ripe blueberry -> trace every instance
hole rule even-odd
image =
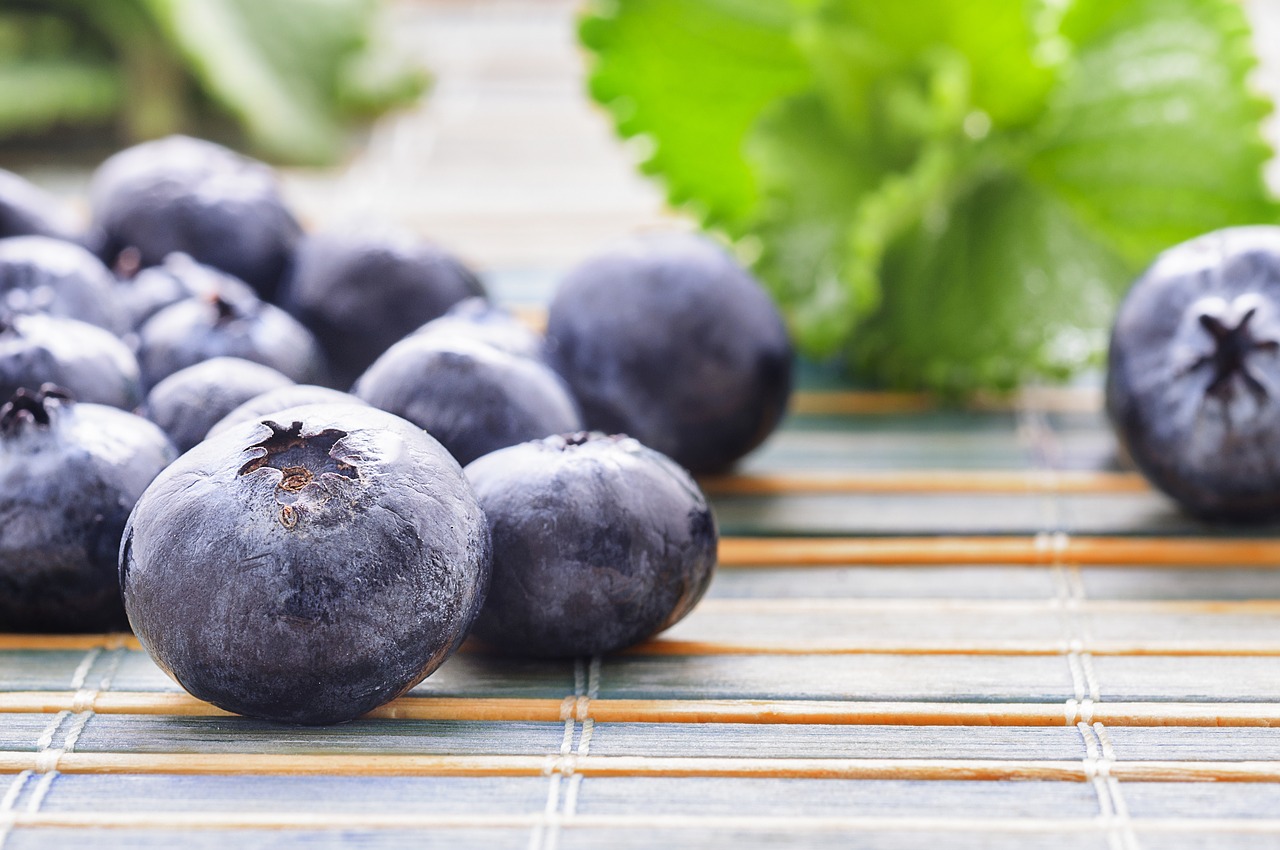
[[[137,252],[135,262],[144,267],[160,264],[171,252],[184,252],[200,262],[222,269],[249,284],[266,299],[274,296],[301,230],[280,197],[274,172],[267,166],[214,143],[182,136],[173,136],[133,146],[107,159],[95,173],[89,190],[95,248],[104,261],[113,266],[129,248]]]
[[[54,197],[30,182],[7,170],[0,169],[0,238],[24,235],[37,235],[69,240],[75,240],[75,229],[70,217]]]
[[[515,355],[542,360],[544,353],[544,339],[510,312],[481,297],[473,297],[457,303],[443,315],[426,323],[415,331],[413,335],[427,335],[436,338],[462,338],[478,341]]]
[[[275,418],[243,423],[199,444],[168,468],[145,492],[130,517],[121,549],[120,580],[128,617],[140,641],[158,664],[193,695],[240,714],[308,725],[350,720],[399,695],[429,674],[460,644],[481,603],[490,570],[490,540],[484,516],[458,465],[434,440],[408,422],[369,407],[345,405],[310,405],[279,412]]]
[[[215,423],[208,429],[207,436],[214,436],[240,423],[262,418],[291,407],[314,404],[344,404],[365,405],[364,401],[350,394],[322,386],[303,384],[291,384],[256,395],[233,409]]]
[[[488,454],[465,467],[493,534],[493,574],[488,598],[474,629],[476,636],[510,653],[544,656],[567,656],[611,652],[644,640],[682,619],[705,593],[716,561],[717,533],[711,509],[691,477],[673,462],[628,437],[581,433],[525,443]]]
[[[541,362],[510,354],[483,343],[454,337],[437,339],[427,334],[404,338],[380,357],[358,381],[351,392],[371,405],[396,414],[424,428],[464,464],[497,449],[528,440],[581,428],[580,418],[567,388],[551,369]]]
[[[365,226],[347,230],[333,230],[308,236],[301,241],[292,271],[282,293],[281,304],[315,334],[333,367],[336,386],[347,387],[389,347],[422,324],[443,314],[451,305],[470,296],[483,295],[484,289],[473,273],[446,251],[405,231],[383,226]]]
[[[1107,411],[1120,443],[1148,479],[1193,514],[1214,518],[1264,518],[1280,514],[1280,351],[1280,227],[1257,226],[1226,229],[1187,242],[1165,251],[1131,288],[1120,307],[1111,337],[1106,389]]]
[[[548,359],[570,385],[589,428],[629,434],[695,472],[717,472],[726,469],[766,438],[782,418],[791,388],[792,349],[780,315],[759,284],[724,251],[705,238],[689,235],[664,235],[634,239],[584,262],[565,278],[550,307],[547,332]]]
[[[36,393],[21,390],[0,407],[0,631],[95,631],[123,628],[125,621],[119,593],[116,564],[122,533],[130,510],[153,478],[177,455],[162,431],[144,419],[115,408],[94,404],[75,404],[60,391],[47,387]]]
[[[182,369],[166,377],[155,385],[148,394],[141,413],[163,429],[181,452],[185,452],[204,439],[213,425],[229,412],[244,402],[270,390],[293,386],[293,382],[275,369],[243,359],[230,357],[216,357]]]
[[[101,327],[73,319],[37,313],[0,315],[0,398],[7,398],[20,388],[35,389],[49,382],[67,390],[80,401],[133,410],[142,398],[138,363],[131,350],[119,339]]]
[[[108,269],[83,247],[66,241],[40,236],[20,236],[0,240],[0,307],[17,312],[42,312],[78,319],[118,332],[124,329],[123,317],[113,298],[114,279]]]
[[[326,370],[320,350],[311,334],[280,308],[235,290],[220,289],[213,294],[186,299],[163,309],[147,320],[138,333],[138,356],[144,385],[151,386],[178,370],[217,356],[237,357],[270,366],[297,383],[322,383]]]

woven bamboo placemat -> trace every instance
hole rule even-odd
[[[0,843],[7,849],[74,843],[84,846],[650,847],[655,846],[947,846],[1254,847],[1280,838],[1280,543],[1267,528],[1212,527],[1185,519],[1130,474],[1076,465],[1064,446],[1082,436],[1108,441],[1099,415],[1080,412],[1087,389],[1061,414],[1033,395],[1004,410],[900,413],[875,395],[850,394],[839,413],[797,413],[740,474],[705,481],[726,527],[718,575],[703,605],[668,633],[625,654],[558,662],[503,660],[468,648],[411,693],[354,724],[318,729],[281,726],[226,715],[181,693],[126,635],[0,635]],[[839,406],[831,390],[800,395],[797,408]],[[862,457],[894,458],[868,471]]]
[[[787,425],[733,476],[707,480],[724,531],[719,572],[699,610],[660,639],[618,656],[555,662],[506,661],[466,649],[411,693],[360,721],[324,729],[285,727],[226,715],[185,695],[124,635],[0,636],[0,848],[344,847],[485,848],[709,847],[1280,848],[1280,540],[1273,529],[1212,527],[1182,517],[1134,476],[1116,470],[1095,389],[1033,390],[1013,400],[983,399],[970,411],[939,411],[926,396],[840,389],[823,370],[806,369]],[[399,5],[396,31],[427,56],[437,83],[424,107],[381,123],[360,155],[338,173],[291,172],[286,189],[311,225],[368,215],[408,222],[484,268],[492,292],[536,321],[558,270],[613,236],[670,221],[656,188],[634,175],[603,118],[585,106],[571,26],[575,0],[416,0]],[[55,166],[32,175],[74,197],[87,173]]]

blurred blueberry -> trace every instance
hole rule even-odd
[[[28,235],[37,235],[73,241],[77,238],[74,223],[70,215],[53,196],[29,181],[7,170],[0,169],[0,238]]]
[[[167,433],[180,452],[185,452],[205,438],[211,427],[229,412],[248,400],[268,391],[293,386],[290,379],[276,370],[261,364],[234,357],[216,357],[179,370],[159,381],[148,393],[141,413]]]
[[[59,391],[47,388],[39,392],[18,391],[0,409],[0,565],[0,631],[99,631],[126,627],[119,591],[116,564],[122,533],[130,510],[149,483],[177,454],[162,432],[146,420],[113,407],[74,403]]]
[[[1170,248],[1135,282],[1121,304],[1111,336],[1106,390],[1107,410],[1121,446],[1147,478],[1192,514],[1213,518],[1256,519],[1280,516],[1280,326],[1280,227],[1256,226],[1220,230]]]
[[[20,388],[35,390],[47,382],[62,387],[80,401],[133,410],[143,399],[137,360],[125,343],[103,328],[74,319],[37,313],[4,315],[0,312],[0,398],[6,399]]]
[[[502,447],[553,434],[581,429],[581,420],[567,388],[551,369],[539,361],[517,356],[473,340],[419,335],[400,341],[379,358],[358,381],[351,392],[371,405],[403,417],[423,428],[444,445],[462,465]]]
[[[184,252],[199,262],[219,268],[251,285],[263,298],[273,298],[290,260],[301,229],[280,196],[276,175],[270,167],[210,142],[178,135],[133,146],[107,159],[95,173],[89,190],[95,250],[111,266],[129,249],[137,251],[135,262],[144,268],[161,263],[170,253]]]
[[[360,225],[346,229],[335,229],[307,236],[300,243],[292,271],[282,292],[281,304],[315,334],[333,367],[336,386],[347,387],[390,346],[426,322],[443,314],[450,306],[463,299],[485,293],[477,277],[456,258],[439,247],[404,230],[383,225]]]
[[[544,353],[544,338],[509,311],[492,303],[485,298],[476,296],[458,302],[443,315],[426,323],[414,331],[414,335],[426,335],[435,338],[463,338],[481,342],[515,355],[542,360]]]
[[[218,356],[237,357],[270,366],[297,383],[322,383],[326,372],[322,354],[312,335],[284,311],[251,295],[220,287],[215,293],[186,299],[162,309],[145,322],[138,333],[138,357],[145,386],[153,386],[165,377],[183,368]]]
[[[83,320],[120,334],[125,328],[124,318],[113,298],[114,278],[106,267],[86,249],[70,242],[43,236],[19,236],[0,240],[0,308],[16,312],[41,312]]]
[[[345,404],[366,405],[364,401],[350,394],[329,388],[310,384],[293,384],[257,394],[233,409],[215,423],[208,431],[207,436],[214,436],[238,424],[264,417],[290,407],[314,404]]]
[[[765,439],[779,423],[791,392],[792,349],[781,316],[757,281],[720,247],[700,235],[667,234],[631,239],[582,263],[566,277],[550,305],[547,333],[548,359],[571,386],[588,427],[612,433],[627,433],[695,472],[722,472]]]

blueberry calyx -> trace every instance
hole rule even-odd
[[[1206,365],[1213,366],[1213,377],[1204,392],[1227,404],[1234,394],[1233,376],[1239,375],[1244,385],[1260,405],[1269,399],[1269,394],[1265,386],[1249,369],[1248,356],[1255,351],[1280,351],[1280,342],[1268,339],[1260,340],[1254,337],[1250,324],[1257,311],[1257,307],[1249,307],[1233,327],[1228,326],[1220,316],[1206,312],[1199,315],[1198,320],[1201,326],[1213,339],[1214,349],[1212,353],[1200,356],[1187,371],[1192,371]]]
[[[55,405],[75,401],[70,392],[52,384],[45,384],[35,393],[20,387],[0,409],[0,435],[9,436],[19,433],[27,424],[46,428],[51,424],[50,409],[50,401]]]
[[[321,474],[334,474],[351,479],[358,478],[356,467],[332,457],[332,449],[347,433],[337,429],[327,429],[314,435],[302,436],[303,422],[295,421],[287,428],[271,421],[261,422],[272,430],[270,435],[250,448],[261,449],[265,452],[244,464],[238,474],[242,476],[266,466],[280,470],[283,476],[278,488],[293,492],[299,491]]]

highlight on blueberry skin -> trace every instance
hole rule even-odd
[[[1191,514],[1213,519],[1262,520],[1280,515],[1280,315],[1280,227],[1254,226],[1216,231],[1169,249],[1135,282],[1120,307],[1111,337],[1106,388],[1107,412],[1119,442],[1145,476]]]
[[[481,456],[504,447],[558,433],[580,430],[582,425],[576,405],[566,385],[545,363],[503,351],[472,339],[425,334],[410,336],[394,345],[363,374],[351,392],[371,405],[413,421],[437,439],[464,465]]]
[[[344,229],[331,229],[304,237],[298,247],[294,263],[279,302],[315,334],[334,370],[335,385],[346,388],[389,347],[421,325],[444,314],[452,305],[467,298],[486,294],[478,278],[452,254],[406,230],[384,224],[367,223]]]
[[[792,348],[782,318],[760,284],[725,251],[704,236],[661,234],[633,238],[587,260],[569,273],[550,304],[547,331],[548,359],[570,386],[581,407],[587,427],[611,433],[627,433],[696,473],[723,472],[764,440],[782,419],[791,390]]]
[[[407,421],[366,406],[322,404],[290,408],[270,417],[238,425],[194,447],[160,475],[141,497],[128,522],[120,552],[120,583],[130,624],[155,662],[193,695],[238,714],[300,724],[337,723],[355,718],[400,695],[437,668],[462,642],[483,600],[490,572],[490,537],[482,511],[459,466],[437,442]]]
[[[17,236],[0,240],[0,308],[16,312],[40,312],[82,320],[117,333],[124,330],[125,320],[113,297],[114,278],[109,270],[89,251],[77,244],[44,236]]]
[[[136,252],[130,262],[144,268],[159,264],[172,252],[184,252],[199,262],[221,269],[251,285],[264,299],[274,297],[302,230],[281,199],[274,170],[266,165],[214,143],[184,136],[172,136],[132,146],[106,159],[94,173],[90,187],[93,246],[103,261],[114,268],[126,252]]]
[[[350,394],[322,386],[306,384],[291,384],[257,394],[234,408],[210,427],[206,436],[214,436],[240,423],[258,419],[292,407],[314,404],[343,404],[366,405],[364,401]]]
[[[123,629],[126,623],[117,580],[117,554],[128,514],[149,483],[176,457],[176,451],[159,428],[132,414],[108,406],[73,402],[66,393],[49,385],[37,391],[19,390],[0,407],[0,631],[74,632]]]
[[[714,517],[702,493],[689,475],[674,462],[628,437],[578,433],[529,442],[489,454],[468,465],[465,471],[487,516],[493,536],[493,575],[487,600],[473,633],[488,644],[511,654],[556,657],[612,652],[638,643],[673,625],[690,612],[703,595],[713,575],[718,539]]]
[[[294,382],[278,371],[262,364],[233,357],[215,357],[180,370],[164,378],[151,389],[140,412],[163,429],[181,452],[185,452],[204,439],[213,425],[244,402],[271,390],[294,386]],[[278,409],[295,405],[278,405]]]
[[[128,410],[134,409],[142,399],[139,367],[135,356],[125,343],[104,328],[74,319],[38,313],[26,314],[7,314],[0,310],[0,399],[7,398],[20,388],[35,390],[47,382],[65,388],[79,401],[107,405]]]

